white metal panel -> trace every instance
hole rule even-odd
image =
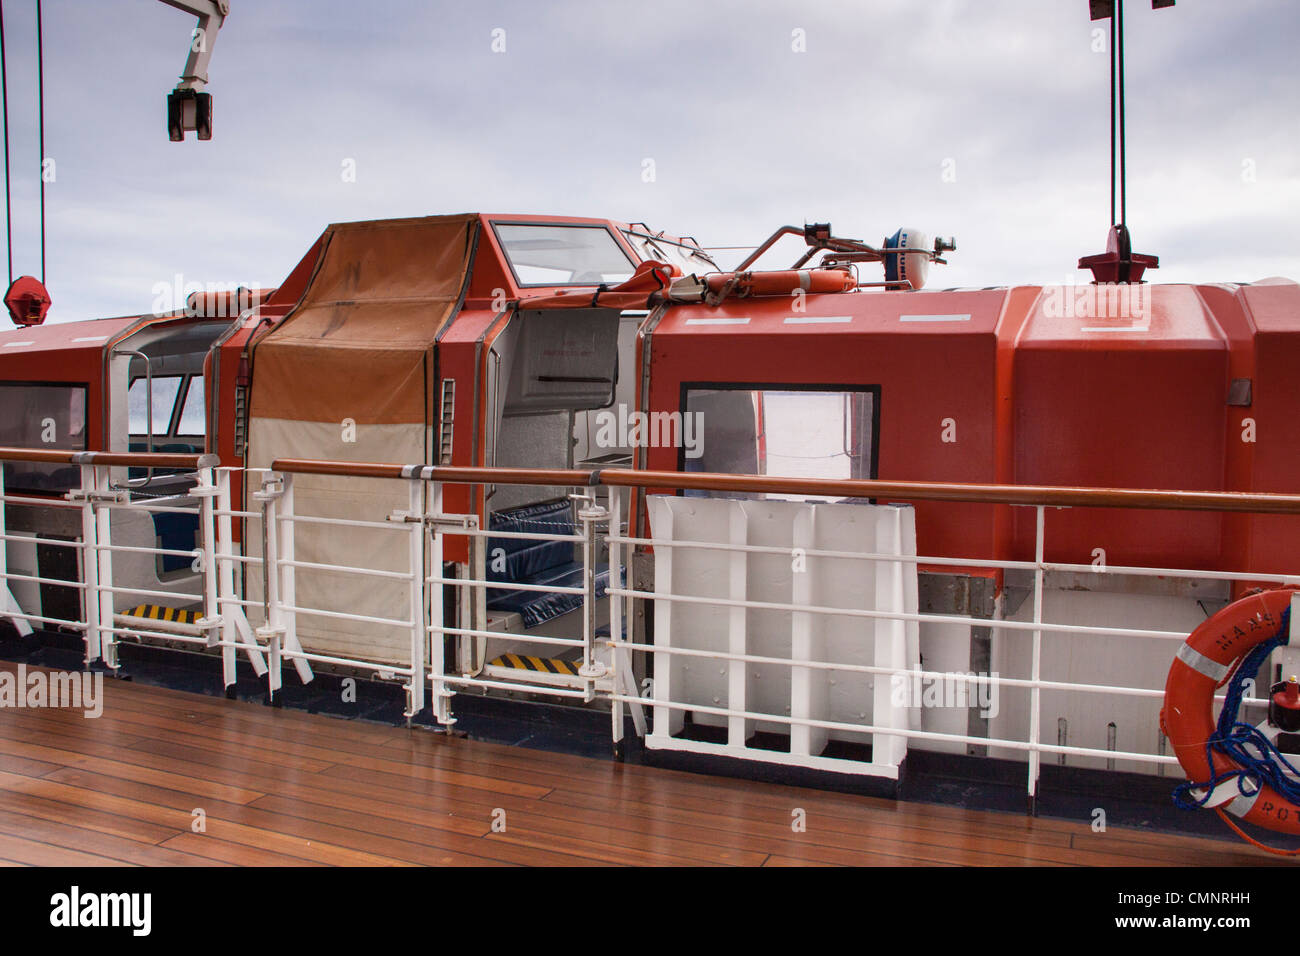
[[[776,603],[796,603],[796,583],[808,575],[795,573],[794,548],[796,517],[806,509],[798,503],[772,500],[736,502],[746,520],[748,543],[755,546],[780,548],[780,553],[749,553],[747,565],[747,600]],[[799,615],[787,611],[749,608],[744,610],[747,624],[746,654],[787,659],[791,656],[792,629]],[[736,662],[736,666],[745,668],[750,677],[749,711],[787,716],[792,713],[792,673],[789,667],[777,664]],[[758,721],[752,730],[787,735],[791,727],[782,723]]]
[[[1159,716],[1167,674],[1178,645],[1175,641],[1122,636],[1094,637],[1045,630],[1043,637],[1042,680],[1144,688],[1159,692],[1151,697],[1104,695],[1047,689],[1042,691],[1042,743],[1058,744],[1059,720],[1064,719],[1066,745],[1108,749],[1108,724],[1116,724],[1114,750],[1157,754],[1159,746]],[[1044,620],[1051,622],[1085,621],[1088,625],[1190,632],[1208,616],[1196,599],[1149,594],[1047,589],[1044,594]],[[989,725],[993,738],[1028,739],[1030,694],[1025,688],[999,687],[998,716]],[[1004,677],[1026,678],[1030,632],[994,628],[993,669]],[[1160,769],[1153,764],[1117,760],[1116,770],[1156,774]],[[1069,755],[1066,762],[1071,766],[1106,768],[1106,758]],[[990,747],[990,756],[1024,760],[1025,752]],[[1032,601],[1026,601],[1009,620],[1029,620]],[[1059,762],[1056,755],[1044,754],[1044,762]]]
[[[914,614],[918,611],[915,563],[818,556],[819,551],[915,556],[915,521],[911,507],[651,495],[647,500],[655,540],[723,545],[708,549],[661,545],[655,549],[655,645],[792,661],[790,665],[663,653],[655,653],[655,698],[659,701],[732,711],[729,715],[697,711],[691,716],[696,726],[726,727],[725,742],[679,736],[685,728],[684,710],[659,705],[648,746],[895,778],[906,749],[906,738],[891,735],[872,740],[872,734],[754,718],[754,714],[907,729],[909,709],[895,701],[888,676],[808,665],[825,662],[907,669],[917,666],[918,633],[914,624],[866,617],[754,606],[762,603]],[[824,756],[833,739],[873,744],[872,762]],[[789,748],[765,749],[753,741],[757,731],[788,735]],[[722,604],[668,600],[669,596],[714,598]],[[727,550],[736,545],[776,549],[772,552]]]
[[[9,531],[9,540],[3,542],[7,547],[7,571],[32,577],[38,576],[37,545],[35,539],[35,535],[17,531]],[[43,614],[40,596],[40,584],[34,581],[20,580],[8,580],[9,589],[17,603],[26,614],[39,615]],[[31,537],[30,541],[20,540]]]

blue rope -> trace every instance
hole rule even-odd
[[[1206,742],[1206,761],[1213,769],[1213,754],[1216,750],[1236,764],[1238,768],[1213,775],[1208,782],[1200,783],[1189,781],[1174,789],[1172,799],[1182,809],[1197,809],[1205,806],[1215,788],[1225,781],[1236,778],[1238,792],[1246,797],[1252,795],[1265,785],[1269,786],[1281,797],[1300,807],[1300,781],[1288,775],[1300,772],[1255,726],[1238,721],[1238,713],[1247,687],[1272,651],[1288,643],[1290,607],[1282,612],[1280,627],[1273,637],[1252,648],[1231,676],[1215,732]],[[1204,789],[1204,795],[1198,798],[1191,791]]]

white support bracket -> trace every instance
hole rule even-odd
[[[282,644],[285,633],[285,628],[278,626],[264,625],[256,629],[255,634],[258,640],[266,649],[268,661],[268,686],[272,696],[282,688]]]
[[[0,617],[4,617],[8,614],[21,615],[23,610],[6,583],[0,583]],[[25,617],[15,616],[8,618],[16,628],[19,635],[23,637],[30,636],[34,631],[30,623]],[[0,552],[3,552],[4,544],[0,541]],[[0,563],[0,573],[5,569]],[[0,558],[4,557],[0,553]]]
[[[479,530],[478,515],[452,514],[430,514],[412,513],[407,511],[395,510],[385,517],[387,521],[397,523],[421,523],[432,532],[440,531],[453,533]]]
[[[232,558],[218,559],[214,556],[218,586],[218,607],[222,624],[222,639],[223,680],[228,691],[237,681],[237,643],[242,645],[255,674],[261,679],[268,671],[262,652],[255,639],[243,608],[235,591],[233,562]],[[216,473],[216,512],[217,554],[235,555],[232,514],[231,475],[228,469],[219,469]]]
[[[71,503],[96,505],[101,503],[116,504],[128,504],[130,493],[128,489],[117,488],[108,490],[80,489],[67,492],[63,497]]]

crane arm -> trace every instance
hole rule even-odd
[[[167,5],[194,15],[199,19],[192,35],[190,50],[178,89],[193,89],[200,92],[207,81],[207,67],[216,35],[229,12],[229,0],[160,0]]]

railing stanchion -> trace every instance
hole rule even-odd
[[[117,646],[118,640],[114,627],[114,602],[111,542],[111,509],[100,502],[111,496],[111,465],[96,465],[92,467],[94,499],[91,503],[95,524],[94,540],[91,549],[91,560],[97,564],[98,591],[94,596],[98,606],[98,619],[101,636],[100,654],[106,666],[115,674],[120,668]],[[130,491],[122,492],[129,497]]]
[[[621,536],[621,489],[611,486],[608,490],[609,514],[607,531],[610,583],[609,608],[612,664],[616,677],[615,686],[625,683],[625,676],[631,667],[631,655],[618,649],[623,642],[623,616],[624,598],[618,593],[622,588],[622,566],[623,546],[615,540]],[[611,701],[611,725],[612,739],[616,753],[620,753],[624,734],[624,704],[615,692]]]
[[[235,645],[238,635],[235,619],[233,559],[223,560],[217,557],[218,611],[222,617],[222,659],[223,683],[227,691],[237,682],[237,655]],[[221,469],[216,472],[218,517],[216,521],[217,553],[234,555],[233,524],[230,513],[232,509],[229,470]]]
[[[1038,685],[1041,675],[1042,631],[1036,628],[1032,633],[1032,648],[1031,679],[1034,683],[1031,689],[1030,731],[1029,742],[1031,746],[1028,763],[1028,801],[1030,812],[1034,811],[1041,758],[1039,747],[1041,727],[1041,689]],[[1036,509],[1035,569],[1033,607],[1033,623],[1039,626],[1043,621],[1045,506],[1039,505]]]
[[[596,595],[595,590],[596,566],[599,553],[598,525],[606,521],[611,513],[596,500],[594,491],[590,491],[585,495],[579,497],[578,517],[582,524],[583,591],[582,600],[583,628],[583,661],[578,674],[584,678],[584,700],[589,702],[595,699],[595,681],[607,675],[607,669],[593,657],[596,625]]]
[[[86,622],[85,639],[85,662],[87,666],[101,658],[102,646],[99,617],[99,602],[98,553],[95,547],[96,527],[93,498],[95,486],[95,470],[93,465],[81,464],[81,488],[69,494],[70,500],[80,502],[82,525],[82,574],[85,587],[82,593],[83,614]]]
[[[256,676],[260,678],[267,675],[268,669],[259,646],[254,637],[234,582],[235,549],[232,516],[231,469],[218,469],[217,520],[217,553],[230,556],[225,558],[218,557],[218,605],[222,618],[223,648],[223,679],[228,692],[237,680],[237,642],[242,644]],[[247,522],[241,550],[247,556]],[[246,588],[248,576],[243,572],[242,577]]]
[[[198,483],[190,491],[190,496],[198,498],[200,510],[200,560],[203,585],[203,615],[196,624],[205,629],[209,648],[215,646],[225,633],[218,599],[216,529],[214,510],[214,501],[219,491],[214,480],[213,468],[201,468],[198,472]],[[229,648],[223,648],[223,659]]]
[[[445,589],[443,584],[437,581],[430,584],[430,624],[429,631],[430,653],[430,672],[433,714],[439,724],[446,727],[454,723],[455,718],[451,716],[449,702],[452,695],[447,689],[446,681],[445,639],[446,611],[444,599]],[[433,521],[430,525],[429,577],[443,578],[443,528]],[[428,486],[429,501],[428,512],[433,517],[441,516],[443,509],[443,483],[433,480]]]
[[[283,603],[284,648],[296,655],[301,655],[304,650],[297,636],[297,614],[296,581],[295,518],[297,514],[294,495],[295,481],[293,473],[283,473],[284,492],[280,503],[277,528],[280,538],[280,562],[283,566],[285,575],[281,590],[281,599]],[[301,656],[292,656],[292,660],[301,682],[305,684],[313,681],[314,675],[307,659]]]
[[[405,714],[408,726],[425,706],[424,692],[426,664],[425,650],[428,634],[424,597],[425,580],[427,576],[424,565],[425,551],[425,487],[422,478],[413,477],[407,480],[409,527],[408,535],[410,580],[408,591],[409,597],[411,670],[407,687],[407,708]]]
[[[282,621],[282,609],[279,582],[278,512],[277,501],[282,493],[283,486],[281,477],[272,474],[265,477],[262,488],[253,495],[262,505],[262,551],[264,624],[256,631],[259,640],[266,642],[268,657],[268,694],[273,703],[281,688],[282,684],[281,649],[285,631]]]

